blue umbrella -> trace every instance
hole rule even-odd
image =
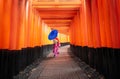
[[[58,31],[57,30],[53,30],[49,33],[48,38],[50,40],[52,40],[56,38],[58,34]]]

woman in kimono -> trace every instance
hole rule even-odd
[[[54,57],[55,57],[59,54],[58,50],[60,46],[60,43],[58,38],[57,38],[53,39],[53,41],[54,45],[53,43],[53,49]]]

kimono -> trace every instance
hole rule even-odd
[[[55,57],[60,53],[58,51],[60,44],[58,40],[54,39],[53,42],[54,42],[53,46],[53,50],[54,56]]]

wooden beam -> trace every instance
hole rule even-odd
[[[43,10],[48,9],[49,11],[49,9],[62,10],[70,10],[68,9],[73,10],[78,10],[80,8],[81,4],[81,2],[34,2],[33,0],[32,6],[37,9]]]
[[[66,10],[67,11],[61,10],[44,10],[46,9],[42,10],[36,9],[38,10],[40,14],[46,13],[50,14],[54,14],[58,13],[63,14],[75,14],[78,13],[76,12],[80,10]]]
[[[71,24],[69,23],[62,23],[56,22],[58,23],[54,22],[49,23],[45,22],[46,24],[51,25],[66,25],[64,26],[69,25]]]
[[[46,10],[44,9],[49,10],[79,10],[80,8],[80,6],[33,6],[33,8],[41,10]]]
[[[49,24],[50,23],[71,23],[73,21],[71,20],[44,20],[44,22]]]
[[[51,27],[62,28],[69,28],[69,26],[59,26],[61,27],[55,26],[49,26]]]
[[[70,24],[57,24],[54,23],[50,24],[46,24],[49,26],[70,26]]]
[[[58,13],[54,14],[45,13],[43,14],[38,14],[42,17],[58,17],[63,16],[61,17],[68,16],[74,16],[76,14],[64,14],[66,13],[62,14]]]
[[[72,20],[74,18],[70,16],[66,16],[68,17],[58,17],[60,18],[56,17],[45,17],[43,18],[41,17],[42,20]]]
[[[81,4],[81,1],[77,2],[39,2],[33,1],[32,4],[32,6],[79,6],[80,8]]]

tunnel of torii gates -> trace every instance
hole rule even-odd
[[[48,34],[50,33],[51,29],[57,29],[59,32],[58,37],[62,45],[70,44],[70,48],[75,55],[79,58],[97,71],[102,74],[107,78],[105,79],[119,79],[120,69],[120,8],[120,0],[0,0],[0,79],[12,79],[12,77],[16,75],[21,71],[38,59],[38,58],[42,60],[45,57],[51,52],[48,51],[52,49],[52,41],[48,40]]]

